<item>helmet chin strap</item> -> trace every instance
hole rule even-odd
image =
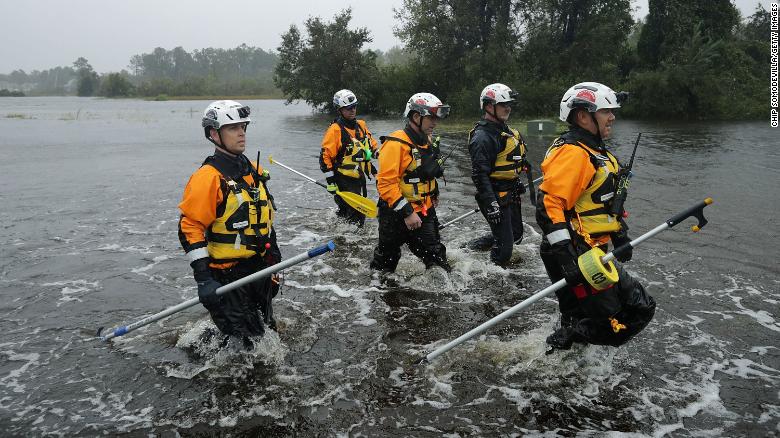
[[[596,118],[595,117],[595,112],[589,112],[590,115],[593,122],[595,126],[596,132],[596,137],[601,141],[602,141],[600,127]]]
[[[601,134],[599,125],[595,117],[595,112],[592,112],[585,110],[590,116],[594,124],[596,132],[594,135],[596,136],[598,140],[603,141],[602,137],[601,139]],[[579,128],[584,130],[586,129],[578,124],[580,123],[575,123]]]
[[[492,103],[493,109],[493,111],[492,112],[487,110],[483,108],[487,114],[491,115],[498,123],[505,124],[505,122],[498,117],[495,111],[495,110],[497,103]]]
[[[419,124],[414,122],[414,118],[412,114],[412,118],[411,116],[410,121],[413,125],[417,126],[418,130],[419,130],[420,134],[424,134],[422,127],[422,123],[423,117],[420,113],[416,113],[420,116],[420,122]]]
[[[238,155],[231,152],[222,144],[220,143],[223,143],[220,133],[220,129],[216,129],[217,135],[219,139],[219,143],[216,142],[213,138],[209,137],[209,141],[211,141],[217,148],[223,152],[232,156],[236,156]]]

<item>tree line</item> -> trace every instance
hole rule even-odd
[[[176,96],[241,95],[280,95],[272,80],[274,66],[277,62],[277,56],[272,52],[244,44],[232,49],[221,49],[209,48],[188,52],[180,47],[169,50],[157,48],[150,52],[131,57],[128,70],[99,75],[86,59],[81,56],[70,66],[26,73],[22,70],[16,70],[7,75],[0,75],[0,84],[14,84],[18,87],[24,86],[28,95],[66,95],[120,97],[130,96],[153,97],[161,95]]]
[[[522,116],[555,115],[560,97],[570,85],[583,81],[597,81],[631,93],[630,101],[621,111],[624,117],[691,119],[737,119],[764,118],[770,107],[766,95],[770,61],[769,38],[770,14],[760,4],[752,15],[744,19],[730,0],[650,0],[646,18],[636,22],[631,15],[631,0],[405,0],[394,18],[396,34],[404,44],[385,52],[364,48],[373,38],[366,27],[351,28],[351,9],[344,10],[328,21],[315,16],[306,20],[302,29],[292,24],[275,52],[245,45],[232,49],[209,48],[188,52],[180,47],[169,50],[161,48],[131,57],[128,70],[98,75],[86,59],[80,58],[71,65],[28,74],[20,70],[0,76],[0,88],[9,88],[7,84],[26,84],[25,93],[35,95],[77,94],[83,96],[209,96],[250,95],[283,96],[289,101],[301,99],[321,110],[328,110],[332,95],[338,89],[349,88],[359,95],[362,113],[399,114],[408,96],[419,91],[432,92],[452,105],[455,115],[472,116],[480,112],[477,103],[480,90],[489,83],[504,82],[520,93],[520,103],[514,112]]]
[[[396,14],[396,34],[405,44],[393,57],[363,48],[372,40],[367,27],[350,28],[351,10],[344,10],[328,22],[314,16],[305,22],[303,31],[293,24],[282,37],[273,79],[289,101],[301,99],[320,109],[327,110],[333,91],[347,87],[358,94],[363,112],[400,113],[408,96],[419,91],[432,92],[452,106],[455,113],[472,116],[479,112],[478,97],[483,86],[500,81],[520,92],[520,102],[515,113],[530,116],[557,114],[560,97],[566,89],[577,82],[596,81],[631,93],[631,100],[621,111],[624,116],[648,118],[723,119],[762,118],[768,113],[767,82],[769,75],[769,13],[759,5],[753,15],[743,19],[731,0],[649,0],[649,11],[645,20],[637,22],[632,18],[630,0],[406,0]]]

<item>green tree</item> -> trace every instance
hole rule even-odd
[[[278,49],[279,61],[274,70],[274,82],[282,91],[288,103],[300,98],[315,107],[323,110],[328,109],[334,92],[340,89],[347,88],[355,92],[368,112],[375,109],[374,100],[370,95],[370,83],[376,80],[376,54],[369,50],[363,50],[363,45],[372,41],[368,29],[364,27],[350,30],[351,9],[346,9],[335,15],[332,22],[323,22],[319,17],[309,18],[305,23],[306,35],[305,39],[294,24],[282,37],[282,41]]]
[[[72,64],[77,73],[78,82],[77,83],[77,96],[93,96],[97,90],[99,83],[99,77],[87,60],[82,57],[80,57]]]
[[[516,42],[520,35],[516,20],[517,2],[506,0],[404,0],[403,8],[395,12],[400,23],[395,33],[405,44],[406,50],[411,54],[416,76],[413,81],[416,85],[405,94],[417,91],[429,91],[453,105],[456,111],[467,105],[477,110],[476,104],[481,88],[478,84],[486,85],[506,77],[515,67],[513,60],[516,54]]]
[[[679,56],[689,42],[696,26],[703,37],[712,40],[730,38],[734,29],[739,25],[740,15],[733,3],[729,0],[649,0],[649,7],[647,21],[643,28],[638,41],[638,55],[643,64],[650,68],[655,68],[665,61],[673,59],[677,61],[686,62]]]
[[[522,73],[521,78],[522,82],[561,78],[565,83],[597,79],[605,83],[612,83],[618,80],[617,69],[629,47],[628,41],[634,22],[630,14],[630,0],[520,0],[522,25],[526,30],[522,43],[519,69]]]
[[[134,87],[128,79],[122,73],[110,73],[102,81],[100,89],[100,95],[108,97],[126,97],[132,95]]]

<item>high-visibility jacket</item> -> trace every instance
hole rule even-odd
[[[405,205],[410,205],[415,212],[425,213],[433,205],[433,199],[438,196],[438,187],[436,178],[442,176],[442,170],[438,162],[440,151],[429,139],[427,143],[422,145],[416,144],[406,130],[398,130],[385,137],[380,138],[383,142],[379,159],[380,170],[377,176],[377,187],[380,197],[388,206],[396,211],[402,211]]]
[[[377,143],[368,129],[364,120],[356,120],[354,129],[346,126],[341,118],[337,118],[329,127],[323,136],[320,158],[320,165],[323,172],[334,171],[351,178],[361,178],[365,175],[371,175],[371,165],[369,155],[375,156]]]
[[[179,234],[182,245],[191,261],[206,257],[210,257],[210,266],[217,268],[225,268],[233,265],[239,260],[258,255],[262,256],[275,243],[270,240],[274,214],[273,198],[268,191],[265,183],[267,179],[264,175],[262,168],[242,155],[237,158],[246,161],[243,175],[231,175],[223,168],[224,158],[215,154],[204,161],[203,165],[191,176],[185,188],[183,197],[179,207],[181,214],[179,225]]]
[[[615,183],[615,175],[620,167],[618,160],[592,135],[581,129],[575,129],[563,134],[553,142],[546,154],[541,166],[544,176],[540,189],[541,202],[537,202],[537,221],[551,244],[571,237],[570,232],[574,232],[581,236],[591,246],[602,245],[610,241],[610,233],[620,231],[622,226],[620,218],[609,213],[610,202],[614,195]]]

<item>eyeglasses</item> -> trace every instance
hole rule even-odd
[[[356,109],[357,103],[349,105],[348,105],[341,108],[348,111]]]

